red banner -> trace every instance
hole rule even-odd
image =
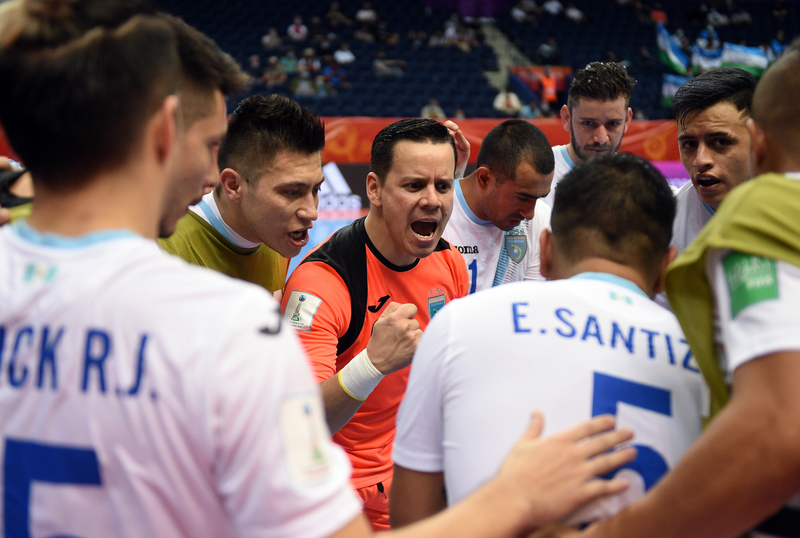
[[[324,118],[326,129],[326,146],[322,156],[323,162],[350,163],[368,163],[372,141],[381,129],[400,118],[332,117]],[[675,161],[680,159],[678,149],[676,123],[671,120],[633,120],[623,140],[621,150],[639,155],[653,161]],[[469,119],[456,121],[472,146],[470,162],[475,163],[480,145],[484,137],[502,119]],[[563,127],[560,119],[531,120],[538,127],[544,132],[553,146],[569,143],[569,133]],[[13,155],[0,128],[0,155],[9,156]]]
[[[331,117],[324,119],[326,127],[326,146],[322,156],[323,162],[350,163],[368,163],[370,150],[373,139],[381,129],[400,118]],[[653,161],[674,161],[680,159],[678,149],[676,123],[671,120],[633,120],[623,140],[621,151],[633,153]],[[491,129],[503,120],[499,119],[470,119],[456,121],[472,147],[470,162],[475,164],[482,139]],[[543,131],[553,146],[569,143],[569,132],[564,129],[560,119],[531,120],[538,127]]]

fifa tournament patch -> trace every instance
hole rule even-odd
[[[429,318],[432,319],[436,313],[444,307],[446,303],[446,294],[441,294],[436,296],[428,298],[428,304]]]
[[[279,419],[281,441],[287,467],[292,483],[296,488],[301,489],[328,477],[331,471],[329,450],[326,443],[329,436],[325,424],[321,400],[315,391],[285,397],[281,405]]]
[[[296,330],[301,331],[310,331],[312,326],[313,320],[317,310],[322,303],[322,299],[303,291],[293,290],[287,302],[284,318],[287,323]]]
[[[528,242],[526,236],[522,235],[505,235],[505,249],[510,259],[519,264],[523,259],[527,251]]]
[[[739,312],[748,306],[759,302],[778,298],[779,294],[777,277],[776,264],[774,260],[754,255],[750,255],[732,251],[723,261],[724,269],[730,295],[731,307],[731,315],[734,319]]]

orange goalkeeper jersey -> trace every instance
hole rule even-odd
[[[409,266],[401,267],[392,264],[381,255],[368,238],[362,218],[335,233],[310,253],[292,273],[287,283],[282,303],[286,321],[296,329],[310,358],[314,372],[319,382],[329,379],[367,346],[373,325],[389,302],[414,303],[418,308],[416,318],[423,330],[434,314],[452,299],[466,296],[468,289],[468,277],[462,255],[444,240],[440,241],[433,253]],[[384,377],[350,421],[332,438],[348,452],[353,466],[353,486],[357,488],[373,485],[392,475],[391,451],[395,433],[395,415],[406,388],[409,367]]]

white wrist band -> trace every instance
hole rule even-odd
[[[372,363],[369,358],[366,349],[357,355],[343,368],[338,373],[339,382],[344,391],[353,398],[359,401],[364,401],[378,384],[384,376]]]

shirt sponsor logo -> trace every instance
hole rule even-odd
[[[457,250],[463,255],[464,254],[479,254],[478,246],[477,245],[475,246],[456,246]]]
[[[527,251],[527,237],[523,235],[505,235],[505,248],[510,259],[519,264],[523,259]]]
[[[775,261],[764,257],[745,254],[738,252],[732,252],[722,261],[729,290],[731,303],[731,317],[735,318],[741,310],[753,304],[763,301],[778,298],[779,294],[776,267]]]
[[[310,331],[312,327],[314,317],[318,308],[322,303],[322,299],[303,291],[295,290],[292,291],[288,300],[284,316],[285,320],[296,330],[301,331]]]
[[[368,306],[368,310],[373,313],[376,313],[381,310],[384,305],[388,300],[390,297],[390,295],[385,295],[379,299],[376,305]]]
[[[442,294],[432,297],[428,297],[428,302],[429,318],[433,318],[435,314],[445,306],[446,302],[446,294]]]

